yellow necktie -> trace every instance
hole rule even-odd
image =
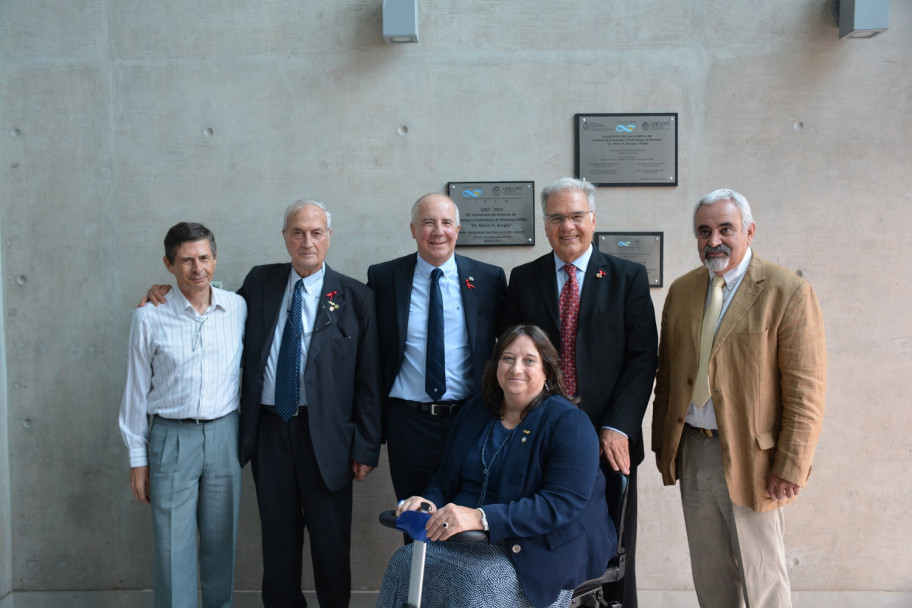
[[[702,409],[710,398],[710,387],[708,371],[708,366],[716,329],[722,308],[724,279],[720,276],[714,276],[712,283],[712,290],[709,302],[704,313],[701,330],[699,365],[694,383],[693,397],[692,401],[698,409]]]

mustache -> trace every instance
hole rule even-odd
[[[720,246],[712,247],[706,246],[703,251],[704,257],[714,253],[723,253],[730,257],[731,249],[727,246],[723,244],[718,245]]]

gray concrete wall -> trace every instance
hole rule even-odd
[[[691,206],[703,193],[724,185],[738,189],[752,201],[757,224],[756,253],[802,273],[818,290],[828,325],[830,368],[827,418],[810,487],[788,511],[789,570],[797,591],[883,592],[885,597],[912,598],[912,565],[907,546],[912,527],[908,390],[912,348],[909,168],[912,164],[912,4],[893,0],[890,31],[872,40],[839,40],[828,0],[576,2],[422,0],[419,44],[386,45],[381,36],[381,1],[181,0],[0,0],[0,215],[7,397],[0,409],[8,436],[0,444],[0,591],[131,590],[151,585],[151,542],[148,509],[130,500],[127,456],[116,427],[131,309],[150,283],[169,279],[161,263],[161,238],[178,220],[202,221],[214,230],[221,245],[217,279],[235,289],[251,265],[287,258],[279,234],[283,206],[304,194],[325,201],[334,213],[335,232],[328,262],[342,272],[363,278],[368,264],[415,250],[407,229],[409,204],[419,195],[461,180],[535,180],[536,188],[573,170],[574,112],[679,112],[679,186],[672,188],[599,188],[599,228],[665,232],[665,284],[699,263],[689,228]],[[648,460],[641,471],[639,584],[657,596],[691,587],[678,493],[663,487]],[[398,539],[373,523],[392,495],[385,464],[356,490],[354,588],[375,590]],[[258,519],[248,472],[239,553],[238,588],[257,589],[260,577]],[[538,221],[536,247],[467,249],[462,252],[510,268],[548,250]],[[654,289],[653,298],[661,311],[666,289]]]

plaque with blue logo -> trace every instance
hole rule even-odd
[[[461,227],[456,246],[473,246],[534,245],[534,181],[514,181],[480,182],[448,182],[447,193],[459,210]]]
[[[677,186],[677,133],[678,113],[644,114],[629,114],[578,114],[574,115],[576,147],[575,160],[576,176],[598,186]]]
[[[641,264],[645,266],[650,287],[663,287],[663,232],[595,232],[593,245],[602,252],[611,255]]]

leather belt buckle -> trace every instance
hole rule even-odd
[[[430,414],[434,416],[451,416],[454,408],[454,404],[444,403],[430,403]]]

